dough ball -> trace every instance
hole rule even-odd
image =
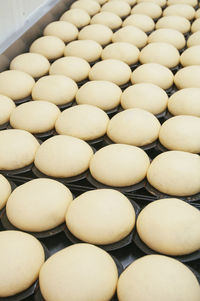
[[[184,35],[181,32],[174,29],[166,28],[160,28],[151,33],[148,38],[148,43],[161,42],[163,42],[171,44],[179,50],[185,47],[186,42],[185,39]]]
[[[92,300],[99,301],[110,300],[114,294],[116,289],[118,278],[118,273],[116,265],[111,256],[105,251],[93,245],[87,244],[75,244],[63,249],[52,256],[47,260],[40,270],[39,281],[41,292],[45,300],[50,301],[54,300],[59,301],[67,300],[74,301],[83,301]]]
[[[64,56],[73,56],[80,57],[84,59],[88,62],[93,62],[99,59],[101,55],[102,51],[102,48],[100,44],[93,40],[76,40],[78,41],[73,41],[66,46],[64,52]]]
[[[27,73],[33,77],[36,78],[43,76],[48,73],[50,66],[50,64],[46,57],[43,56],[43,55],[35,53],[24,53],[17,56],[11,61],[10,65],[10,69],[13,70],[18,70],[23,71]]]
[[[166,109],[168,100],[168,96],[166,92],[158,86],[155,85],[150,83],[138,83],[140,84],[135,84],[125,89],[121,97],[121,106],[125,109],[135,108],[139,108],[150,112],[155,115],[160,113],[164,111]]]
[[[162,7],[164,7],[166,4],[167,0],[137,0],[137,3],[148,2],[152,2]]]
[[[10,119],[10,123],[13,128],[25,130],[31,133],[43,133],[53,129],[56,121],[60,113],[60,111],[56,105],[52,103],[45,101],[31,101],[20,105],[15,108],[11,114]]]
[[[199,55],[200,49],[200,45],[197,45],[186,49],[181,55],[180,59],[180,63],[185,67],[185,66],[196,65],[200,65],[200,60]]]
[[[189,5],[185,4],[182,4],[181,3],[177,4],[171,5],[164,9],[163,14],[163,16],[171,16],[169,15],[180,16],[187,18],[185,19],[191,20],[193,19],[195,15],[195,11],[193,7]]]
[[[139,3],[132,8],[131,13],[132,14],[143,14],[147,15],[153,19],[157,19],[158,18],[162,15],[162,11],[161,7],[157,4],[152,2],[141,2],[143,3]]]
[[[117,289],[118,299],[121,301],[130,301],[134,300],[153,301],[157,300],[168,301],[173,301],[177,300],[186,301],[198,301],[200,297],[200,289],[198,281],[194,274],[189,268],[179,261],[169,257],[161,255],[148,255],[140,258],[133,262],[121,275],[119,279]]]
[[[61,135],[58,135],[48,139],[40,145],[36,154],[34,163],[37,168],[43,173],[49,176],[54,177],[63,178],[76,176],[84,172],[88,169],[90,160],[93,154],[92,148],[84,141],[74,137]]]
[[[137,0],[121,0],[127,2],[129,5],[132,6],[136,4]],[[109,1],[113,1],[113,0],[109,0]],[[115,1],[115,0],[114,1]]]
[[[64,43],[61,39],[55,36],[44,36],[37,39],[31,44],[30,48],[30,52],[33,53],[38,53],[46,57],[47,59],[52,60],[56,59],[62,56],[63,56],[65,44]]]
[[[186,18],[179,16],[164,16],[157,21],[156,25],[156,29],[165,28],[169,28],[174,29],[178,31],[179,31],[184,34],[190,31],[191,24],[190,23]]]
[[[101,7],[99,3],[95,1],[91,0],[79,0],[74,2],[73,2],[71,6],[69,7],[72,9],[77,8],[85,10],[90,16],[92,16],[98,13],[99,12]]]
[[[103,11],[99,13],[92,17],[91,22],[91,24],[102,24],[108,26],[111,30],[116,29],[120,27],[122,23],[122,21],[120,17],[116,14],[112,12],[108,11]]]
[[[108,60],[101,61],[95,64],[91,69],[89,73],[89,79],[92,80],[103,80],[110,81],[118,85],[122,85],[128,82],[130,78],[131,74],[131,70],[129,66],[125,63],[119,60],[113,59],[106,59]]]
[[[65,21],[55,21],[51,23],[50,23],[45,27],[44,32],[43,31],[44,36],[55,36],[59,38],[64,42],[66,43],[72,41],[76,39],[78,35],[78,31],[77,27],[73,24],[69,22]]]
[[[106,185],[117,187],[121,187],[133,185],[138,183],[144,179],[145,177],[150,163],[149,158],[145,152],[141,149],[137,147],[131,145],[119,144],[112,144],[102,148],[95,153],[91,159],[89,168],[92,175],[97,181]]]
[[[35,137],[27,131],[15,129],[6,130],[0,131],[0,146],[1,144],[0,153],[0,170],[13,170],[17,169],[22,168],[32,163],[33,163],[37,149],[39,146],[39,144]]]
[[[81,28],[89,24],[90,22],[90,17],[88,13],[85,10],[77,8],[73,8],[73,9],[68,10],[62,15],[60,19],[61,21],[65,21],[69,22],[73,24],[78,28]]]
[[[24,231],[37,232],[46,231],[54,228],[65,222],[65,215],[69,205],[72,200],[72,195],[69,189],[63,184],[57,181],[50,179],[41,178],[29,181],[26,183],[21,185],[14,190],[10,196],[7,202],[6,207],[6,213],[9,221],[16,227]]]
[[[9,122],[10,116],[12,112],[15,108],[15,104],[12,99],[6,96],[2,95],[0,95],[0,125],[2,125],[8,122]]]
[[[61,58],[55,61],[51,66],[49,71],[50,75],[64,75],[70,78],[76,82],[78,82],[82,81],[88,77],[88,72],[89,74],[90,67],[89,63],[85,60],[79,57],[76,57],[71,56],[67,57]],[[92,1],[94,0],[90,0]]]
[[[8,71],[1,72],[0,75],[0,94],[2,94],[9,97],[14,101],[22,99],[28,97],[31,93],[33,87],[35,83],[34,79],[28,74],[22,71],[16,70],[6,70]]]
[[[150,184],[158,190],[162,192],[170,195],[181,196],[186,196],[193,195],[200,192],[200,156],[186,152],[180,151],[167,151],[157,156],[152,162],[148,170],[147,175],[148,180]]]
[[[198,65],[191,65],[193,66],[188,66],[181,69],[175,74],[174,79],[175,85],[176,85],[178,89],[188,88],[192,87],[193,88],[200,88],[200,83],[199,79],[200,75],[200,66]]]
[[[199,18],[197,19],[192,23],[191,30],[192,33],[199,31],[200,31],[200,19]]]
[[[162,65],[155,63],[148,63],[140,66],[136,68],[133,72],[131,76],[131,81],[133,84],[142,83],[151,83],[156,85],[163,89],[167,89],[171,87],[173,83],[173,79],[174,77],[172,72],[166,67]]]
[[[70,78],[63,75],[49,75],[51,76],[47,76],[43,77],[37,81],[33,88],[32,92],[32,96],[33,100],[43,100],[54,103],[54,104],[59,105],[65,104],[71,102],[75,97],[78,87],[76,83]]]
[[[200,117],[200,88],[186,88],[180,90],[175,93],[169,98],[168,105],[168,111],[173,115],[190,115]]]
[[[200,45],[200,31],[198,31],[189,36],[188,40],[187,41],[187,46],[190,47],[198,45]]]
[[[149,32],[153,30],[155,26],[155,24],[152,18],[147,15],[143,14],[135,14],[128,16],[123,22],[123,27],[131,25],[132,26],[138,27],[140,29],[145,32]]]
[[[107,26],[102,24],[93,24],[86,26],[80,30],[78,37],[79,40],[93,40],[103,46],[111,42],[111,41],[113,34],[112,30]],[[93,1],[93,2],[95,1],[91,0],[89,1]]]
[[[197,9],[195,13],[195,17],[196,19],[200,17],[200,8],[198,9]]]
[[[137,220],[137,231],[142,241],[149,247],[157,252],[175,256],[184,255],[192,253],[200,249],[200,211],[194,207],[181,200],[173,198],[168,198],[155,201],[147,205],[140,213]]]
[[[11,186],[8,180],[2,175],[0,175],[0,211],[5,206],[8,199],[11,193]]]
[[[76,95],[76,102],[79,104],[87,104],[95,106],[105,111],[110,110],[118,106],[120,102],[120,98],[122,93],[121,89],[115,84],[108,81],[99,80],[95,81],[89,81],[82,86],[81,86]]]
[[[76,198],[70,205],[66,215],[66,223],[69,230],[72,234],[82,241],[94,244],[101,245],[111,244],[119,241],[126,237],[133,229],[135,222],[135,212],[133,206],[125,195],[118,191],[110,189],[98,189],[91,191],[87,191]]]
[[[119,0],[114,0],[106,3],[102,6],[101,11],[106,11],[114,13],[120,17],[125,17],[129,15],[131,10],[131,8],[129,4],[127,2]]]
[[[196,0],[168,0],[167,3],[167,5],[180,4],[178,3],[186,4],[190,5],[194,7],[198,4],[198,1]]]
[[[178,51],[172,44],[161,42],[154,42],[156,43],[151,43],[146,46],[141,50],[139,59],[142,64],[151,63],[155,63],[163,65],[169,68],[172,68],[178,65],[179,63],[180,56]]]
[[[101,56],[103,60],[110,59],[117,59],[122,61],[128,64],[129,65],[134,64],[138,61],[140,52],[138,48],[132,44],[131,43],[123,42],[115,42],[117,43],[112,43],[105,47],[102,52]]]
[[[132,44],[139,48],[141,48],[145,46],[147,42],[147,35],[140,29],[134,26],[128,25],[130,26],[126,26],[120,29],[114,33],[112,38],[112,42],[127,42]]]
[[[96,1],[101,5],[102,5],[108,1],[106,0],[93,0]],[[136,1],[134,0],[129,0],[132,1]],[[124,0],[124,1],[125,1],[126,0]]]

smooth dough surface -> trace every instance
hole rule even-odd
[[[108,11],[114,13],[120,17],[125,17],[130,14],[131,8],[129,4],[127,2],[119,0],[114,0],[106,3],[102,6],[101,11]]]
[[[118,106],[120,102],[120,98],[122,93],[121,89],[115,84],[109,81],[98,80],[96,81],[89,81],[82,86],[81,86],[76,95],[76,102],[79,104],[88,104],[96,106],[105,111],[112,109]]]
[[[195,15],[195,11],[193,7],[189,5],[179,3],[181,4],[177,4],[171,5],[164,9],[163,14],[163,16],[167,16],[172,15],[185,17],[186,19],[191,20],[193,19]]]
[[[187,19],[181,16],[164,16],[157,21],[156,25],[156,29],[165,28],[169,28],[177,30],[184,34],[184,33],[188,33],[186,32],[190,31],[191,24],[190,23]]]
[[[70,78],[63,75],[49,75],[51,76],[47,76],[40,78],[34,86],[32,92],[32,96],[33,100],[43,100],[54,103],[54,104],[59,105],[65,104],[71,102],[75,97],[77,90],[78,92],[78,87],[74,80]]]
[[[87,170],[89,166],[89,162],[93,154],[92,148],[84,141],[80,139],[74,137],[62,135],[58,135],[48,139],[40,145],[37,152],[36,152],[34,164],[41,172],[48,176],[61,178],[77,176]]]
[[[139,28],[145,32],[149,32],[153,30],[155,26],[155,24],[152,18],[147,15],[143,14],[135,14],[128,16],[123,22],[123,27],[129,25],[134,26]]]
[[[33,77],[26,73],[22,71],[16,70],[8,70],[0,73],[0,94],[2,94],[9,97],[14,101],[22,99],[29,96],[35,83]]]
[[[91,159],[89,168],[92,175],[99,182],[109,186],[117,187],[121,187],[133,185],[138,183],[144,179],[145,177],[150,163],[149,158],[143,150],[137,147],[129,145],[121,144],[112,144],[102,148],[95,153]]]
[[[181,200],[173,198],[166,199],[160,199],[147,205],[140,213],[137,219],[137,231],[142,241],[153,250],[168,255],[178,256],[192,253],[200,249],[200,211],[189,204]]]
[[[162,192],[170,195],[179,196],[186,196],[193,195],[200,192],[200,158],[198,155],[189,153],[181,151],[167,151],[157,156],[152,162],[148,170],[147,174],[147,178],[150,184],[158,190]]]
[[[8,122],[10,118],[10,116],[12,112],[15,108],[15,104],[12,99],[4,95],[0,94],[0,125],[4,125],[3,124]]]
[[[200,45],[196,45],[186,49],[181,55],[180,60],[181,65],[185,67],[186,66],[196,65],[200,65],[200,59],[199,55],[200,51]]]
[[[198,19],[200,16],[200,8],[196,10],[195,14],[195,18]]]
[[[198,0],[167,0],[167,5],[171,5],[180,3],[185,4],[186,4],[190,5],[194,7],[198,4]]]
[[[71,233],[82,241],[94,244],[101,245],[111,244],[119,241],[126,237],[133,229],[135,222],[135,211],[128,198],[118,191],[110,189],[99,189],[86,192],[77,197],[70,205],[66,215],[66,223],[68,228]]]
[[[39,144],[35,137],[27,131],[15,129],[10,129],[6,130],[0,131],[0,146],[1,144],[0,153],[0,170],[12,170],[22,168],[32,163],[33,163],[37,149],[39,146]]]
[[[110,255],[105,251],[93,245],[87,244],[75,244],[63,249],[50,257],[41,268],[39,276],[39,282],[42,295],[46,301],[62,301],[66,300],[75,301],[85,301],[92,300],[99,301],[110,300],[114,294],[117,286],[118,274],[116,264]]]
[[[148,2],[152,2],[162,7],[166,5],[167,0],[137,0],[137,3]]]
[[[78,35],[78,30],[75,25],[69,22],[65,21],[55,21],[51,23],[50,23],[45,27],[44,32],[43,31],[44,36],[55,36],[59,38],[64,42],[67,43],[71,41],[76,39]]]
[[[199,31],[200,31],[200,18],[197,19],[192,23],[191,30],[192,33]]]
[[[73,2],[71,6],[69,7],[72,9],[77,8],[85,10],[90,16],[92,16],[99,12],[101,7],[99,3],[95,1],[91,0],[80,0]]]
[[[116,29],[120,27],[122,23],[122,21],[120,17],[116,14],[112,12],[108,11],[103,11],[99,13],[92,17],[91,22],[91,24],[102,24],[107,26],[111,29]]]
[[[17,231],[0,231],[0,243],[1,247],[0,254],[0,262],[1,266],[0,273],[0,297],[6,297],[13,296],[29,288],[38,278],[40,269],[44,262],[45,258],[44,251],[42,246],[40,242],[33,236],[29,234],[23,232]]]
[[[139,48],[143,47],[146,45],[147,41],[147,36],[144,31],[143,32],[140,28],[133,26],[129,25],[120,29],[114,33],[112,38],[112,42],[127,42],[132,44]]]
[[[131,13],[132,14],[143,14],[147,15],[153,19],[157,19],[158,18],[162,15],[162,11],[161,7],[157,4],[152,2],[141,2],[143,3],[139,3],[132,8]]]
[[[8,180],[2,175],[0,175],[0,210],[5,206],[9,197],[11,193],[11,186]]]
[[[189,36],[188,40],[187,41],[187,46],[190,47],[198,45],[200,45],[200,30],[196,32]]]
[[[84,27],[84,28],[80,30],[78,37],[79,40],[93,40],[103,46],[111,42],[111,41],[113,34],[112,30],[107,26],[103,24],[91,24]],[[94,0],[90,0],[92,1]]]
[[[73,24],[78,28],[81,28],[89,24],[91,19],[90,16],[85,10],[77,8],[73,8],[73,9],[68,10],[62,15],[60,19],[61,21],[65,21],[69,22]]]
[[[125,89],[122,94],[121,99],[121,106],[125,109],[135,108],[139,108],[150,112],[155,115],[160,113],[164,111],[166,109],[168,100],[168,96],[166,92],[158,86],[155,85],[150,83],[138,83],[140,84],[135,84]]]
[[[39,178],[30,181],[17,187],[11,194],[7,202],[6,207],[6,212],[8,219],[12,225],[23,231],[36,232],[46,231],[54,228],[65,222],[65,215],[69,205],[72,200],[72,195],[69,189],[63,184],[57,181],[51,179]]]
[[[175,74],[174,78],[174,82],[178,89],[189,88],[200,88],[200,80],[199,82],[200,74],[200,66],[198,65],[191,65],[193,66],[188,66],[181,69]]]

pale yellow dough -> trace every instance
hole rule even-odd
[[[165,28],[169,28],[177,30],[184,34],[190,31],[191,24],[190,23],[187,19],[181,16],[164,16],[157,21],[156,25],[156,29]]]
[[[85,10],[90,16],[92,16],[99,12],[101,7],[99,3],[95,1],[91,0],[80,0],[73,2],[71,6],[69,7],[72,9],[77,8]]]
[[[158,18],[162,15],[162,11],[161,7],[157,4],[152,2],[141,2],[133,7],[131,11],[131,14],[143,14],[147,15],[153,19],[157,19]]]
[[[0,175],[0,210],[5,206],[9,197],[11,193],[11,186],[8,180],[2,175]]]
[[[116,14],[112,12],[107,11],[103,11],[99,13],[92,17],[91,22],[91,24],[102,24],[107,26],[111,29],[116,29],[120,27],[122,23],[122,21],[120,17]]]
[[[198,4],[198,0],[167,0],[167,5],[180,4],[178,3],[186,4],[190,5],[194,7]]]
[[[91,19],[89,15],[85,10],[77,8],[73,8],[73,9],[68,10],[62,15],[60,19],[61,21],[65,21],[69,22],[73,24],[78,28],[82,28],[84,26],[88,25],[90,23],[90,19]]]
[[[200,18],[197,19],[192,23],[191,30],[192,33],[196,32],[200,30]]]
[[[187,18],[185,19],[192,20],[195,16],[195,11],[193,7],[189,5],[185,4],[173,4],[175,5],[171,5],[164,9],[163,14],[163,16],[171,16],[169,15],[180,16]]]
[[[156,4],[162,7],[166,5],[167,0],[137,0],[137,3],[147,2],[151,2]]]
[[[123,25],[122,26],[124,27],[129,25],[134,26],[139,28],[145,32],[149,32],[153,30],[155,26],[155,24],[152,18],[147,15],[143,14],[134,14],[129,16],[123,21]]]
[[[101,11],[108,11],[114,13],[120,17],[125,17],[129,15],[131,10],[131,8],[129,4],[127,2],[119,0],[114,0],[106,3],[102,6]]]
[[[196,10],[195,14],[195,18],[198,19],[200,16],[200,8]]]
[[[50,23],[45,27],[44,32],[43,31],[44,36],[55,36],[59,38],[64,42],[66,43],[76,39],[78,35],[78,31],[77,27],[73,24],[69,22],[65,21],[55,21],[51,23]]]
[[[15,104],[12,99],[6,96],[0,94],[0,125],[4,125],[3,124],[8,122],[10,118],[10,116],[12,112],[15,108]]]
[[[200,88],[200,83],[199,79],[200,75],[200,66],[198,65],[191,65],[193,66],[188,66],[181,69],[175,74],[174,78],[174,82],[178,89],[189,88]]]
[[[78,37],[79,40],[93,40],[103,46],[111,42],[111,41],[113,34],[112,30],[107,26],[102,24],[93,24],[86,26],[80,30]],[[94,0],[89,0],[92,1]]]
[[[195,45],[197,46],[193,46],[185,50],[181,55],[180,59],[180,63],[185,67],[185,66],[196,65],[200,65],[200,60],[199,56],[200,50],[200,45]]]
[[[187,41],[187,46],[190,47],[198,45],[200,45],[200,30],[196,32],[189,36],[188,40]]]
[[[112,38],[112,42],[127,42],[132,44],[139,48],[141,48],[145,46],[147,42],[147,36],[144,31],[143,32],[140,28],[130,25],[129,25],[120,29],[114,33]]]

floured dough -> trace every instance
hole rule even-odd
[[[125,17],[129,15],[131,10],[131,8],[129,4],[127,2],[119,0],[112,0],[114,1],[109,1],[102,6],[101,11],[108,11],[114,13],[120,17]]]
[[[156,29],[165,28],[169,28],[177,30],[184,34],[184,33],[188,33],[186,32],[190,31],[191,24],[190,23],[186,18],[179,16],[164,16],[157,21],[156,25]]]
[[[180,4],[178,3],[186,4],[190,5],[194,7],[198,4],[198,1],[196,0],[168,0],[167,3],[167,5]]]
[[[190,47],[198,45],[200,45],[200,31],[198,31],[189,36],[188,40],[187,41],[187,46]]]
[[[4,125],[3,124],[8,122],[10,118],[10,116],[12,112],[15,108],[15,104],[12,100],[12,99],[6,96],[0,94],[0,125]]]
[[[200,75],[200,66],[198,65],[191,65],[193,66],[188,66],[181,69],[175,74],[174,78],[174,82],[178,89],[188,88],[192,87],[193,88],[200,88],[200,83],[199,79]]]
[[[133,26],[129,25],[120,29],[114,33],[112,38],[112,42],[127,42],[132,44],[139,48],[143,47],[146,45],[147,41],[147,36],[140,28]]]
[[[199,31],[200,31],[200,18],[197,19],[192,23],[191,30],[192,33]]]
[[[144,14],[149,16],[153,19],[157,19],[158,18],[162,15],[162,11],[161,7],[157,4],[152,2],[141,2],[134,6],[131,11],[131,14]]]
[[[195,11],[193,7],[189,5],[179,3],[181,4],[177,4],[171,5],[164,9],[163,14],[163,16],[167,16],[172,15],[185,17],[186,19],[191,20],[193,19],[195,15]]]
[[[155,26],[155,24],[152,18],[147,15],[143,14],[135,14],[128,16],[123,22],[123,27],[126,26],[131,25],[139,28],[145,32],[149,32],[153,30]]]
[[[185,66],[196,65],[200,65],[200,60],[199,56],[200,50],[200,45],[195,45],[197,46],[193,46],[185,50],[181,55],[180,59],[180,63],[185,67]]]
[[[84,26],[88,25],[90,22],[90,17],[88,13],[85,10],[77,8],[73,8],[73,9],[68,10],[62,15],[60,19],[61,21],[65,21],[69,22],[73,24],[78,28],[82,28]]]
[[[43,31],[44,36],[55,36],[59,38],[64,42],[66,43],[76,39],[78,35],[78,30],[75,25],[69,22],[65,21],[55,21],[51,23],[50,23],[45,27],[44,32]]]
[[[166,4],[167,0],[137,0],[137,3],[148,2],[152,2],[162,7],[164,7]]]
[[[195,17],[196,19],[200,17],[200,8],[198,9],[197,9],[195,13]]]
[[[80,0],[73,2],[71,6],[69,7],[72,9],[77,8],[85,10],[90,16],[92,16],[99,12],[101,7],[99,3],[97,1],[89,0]]]
[[[0,210],[5,206],[9,197],[11,193],[11,186],[8,180],[2,175],[0,175]]]
[[[103,11],[99,13],[92,17],[91,22],[91,24],[102,24],[107,26],[111,29],[116,29],[120,27],[122,23],[122,21],[120,17],[116,14],[112,12],[108,11]]]
[[[113,34],[112,30],[107,26],[102,24],[93,24],[86,26],[80,30],[78,37],[79,40],[93,40],[103,46],[111,42],[111,41]],[[89,1],[93,1],[93,2],[95,1],[91,0]]]

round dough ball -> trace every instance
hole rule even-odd
[[[129,5],[132,6],[136,4],[137,0],[121,0],[127,2]],[[109,1],[113,1],[113,0],[109,0]],[[115,0],[114,1],[115,1]]]
[[[0,75],[0,94],[2,94],[9,97],[13,100],[15,101],[28,97],[31,93],[33,87],[35,83],[34,79],[28,74],[22,71],[16,70],[6,70],[8,71],[1,72]]]
[[[156,85],[163,89],[167,89],[171,87],[173,83],[173,79],[174,77],[172,72],[166,67],[162,65],[155,63],[148,63],[140,66],[136,68],[133,72],[131,76],[131,81],[133,84],[140,83],[151,83]]]
[[[53,129],[56,121],[60,113],[60,111],[56,105],[52,103],[45,101],[32,101],[22,104],[15,108],[11,114],[10,119],[10,123],[13,128],[25,130],[31,133],[43,133],[49,131]]]
[[[179,115],[181,116],[176,116],[169,119],[162,124],[159,135],[159,139],[162,145],[164,145],[167,149],[184,151],[194,153],[200,153],[200,119],[199,117],[191,116]]]
[[[106,0],[93,0],[96,1],[101,5],[102,5],[108,1]],[[136,1],[134,0],[128,0],[131,1]],[[125,1],[126,0],[124,0],[124,1]]]
[[[195,14],[195,18],[198,19],[200,16],[200,8],[196,10]]]
[[[70,9],[78,8],[81,9],[85,10],[90,16],[92,16],[98,13],[99,12],[101,7],[99,3],[95,1],[91,0],[80,0],[73,2],[71,6],[70,5]]]
[[[187,41],[187,46],[190,47],[198,45],[200,45],[200,31],[198,31],[189,36],[188,40]]]
[[[190,31],[191,24],[190,23],[186,18],[179,16],[164,16],[157,21],[156,25],[156,29],[165,28],[169,28],[174,29],[178,31],[179,31],[184,34]]]
[[[129,65],[134,64],[138,61],[140,52],[138,48],[132,44],[131,43],[123,42],[118,42],[110,44],[103,49],[101,56],[103,60],[110,59],[117,59],[122,61],[128,64]]]
[[[32,92],[32,96],[33,100],[43,100],[54,103],[54,104],[58,105],[62,105],[71,102],[75,97],[77,90],[78,92],[78,87],[76,83],[70,78],[63,75],[49,75],[51,76],[47,76],[43,77],[37,81],[33,88]]]
[[[200,117],[200,88],[186,88],[180,90],[175,93],[169,98],[168,105],[168,111],[173,115],[190,115]]]
[[[167,5],[180,4],[178,3],[187,4],[194,7],[198,4],[198,0],[168,0],[167,3]]]
[[[141,48],[145,46],[147,42],[147,35],[140,29],[134,26],[128,25],[130,26],[126,26],[120,29],[114,33],[112,38],[112,42],[127,42],[132,44],[139,48]]]
[[[103,61],[102,61],[95,64],[91,69],[89,73],[89,79],[92,80],[105,80],[110,81],[118,85],[122,85],[128,82],[130,78],[131,74],[131,70],[129,66],[125,63],[119,60],[113,59],[108,59]]]
[[[46,57],[43,56],[43,55],[35,53],[24,53],[17,56],[11,61],[10,65],[10,69],[13,70],[18,70],[23,71],[27,73],[33,77],[36,78],[43,76],[48,73],[50,66],[50,64]]]
[[[150,163],[149,158],[145,152],[141,149],[137,147],[129,145],[121,144],[112,144],[102,148],[95,153],[92,158],[90,162],[90,172],[94,178],[101,183],[111,186],[116,187],[123,187],[133,185],[138,183],[144,179],[145,177]]]
[[[56,21],[49,23],[45,28],[43,33],[44,35],[45,36],[55,36],[59,38],[64,42],[66,43],[72,41],[76,39],[78,35],[78,31],[77,27],[73,24],[69,22],[65,21]]]
[[[163,14],[163,16],[168,16],[172,15],[185,17],[186,19],[191,20],[195,17],[195,11],[193,7],[189,5],[185,4],[179,4],[181,3],[177,4],[171,5],[164,9]]]
[[[188,66],[181,69],[175,74],[174,78],[174,82],[178,89],[188,88],[192,87],[193,88],[200,88],[200,83],[199,79],[200,75],[200,66],[198,65],[191,65],[193,66]]]
[[[29,51],[32,53],[38,53],[46,57],[47,59],[52,60],[56,59],[62,56],[63,56],[65,44],[64,43],[61,39],[55,36],[44,36],[37,39],[31,44],[30,49]]]
[[[137,0],[137,3],[148,2],[152,2],[162,7],[164,7],[166,4],[167,0]]]
[[[181,200],[173,198],[168,198],[155,201],[147,205],[140,213],[137,219],[137,231],[142,241],[149,247],[157,252],[175,256],[184,255],[192,253],[200,249],[200,211],[194,207]]]
[[[88,77],[88,72],[89,74],[90,67],[89,63],[85,60],[79,57],[76,57],[71,56],[67,57],[61,58],[55,61],[51,66],[49,72],[50,75],[64,75],[70,78],[76,82],[78,82],[82,81]]]
[[[0,175],[0,211],[5,206],[9,197],[11,193],[11,186],[8,180],[2,175]]]
[[[34,162],[35,154],[39,146],[39,144],[35,137],[27,131],[15,129],[9,129],[7,130],[0,131],[0,146],[1,144],[0,153],[0,170],[13,170],[25,167]]]
[[[200,65],[200,60],[199,55],[200,49],[200,45],[196,45],[196,46],[191,47],[185,50],[181,55],[180,59],[180,63],[185,67],[185,66],[196,65]]]
[[[78,40],[70,43],[66,46],[64,52],[64,56],[73,56],[80,57],[84,59],[88,62],[93,62],[99,59],[101,55],[102,51],[102,46],[93,40]]]
[[[106,3],[102,6],[101,11],[106,11],[114,13],[120,17],[123,17],[121,18],[128,16],[130,14],[131,8],[129,4],[127,2],[119,0],[114,0]]]
[[[152,2],[141,2],[143,3],[139,3],[132,8],[131,13],[132,14],[143,14],[147,15],[153,19],[157,19],[158,18],[162,15],[162,11],[161,7],[157,4]]]
[[[178,65],[179,63],[180,56],[178,51],[172,44],[161,42],[154,42],[156,43],[151,43],[146,46],[141,50],[139,59],[142,64],[149,63],[155,63],[163,65],[169,68],[172,68]]]
[[[76,301],[85,301],[92,300],[99,301],[110,300],[114,294],[116,289],[118,277],[118,273],[116,265],[111,256],[105,251],[93,245],[87,244],[75,244],[63,249],[52,256],[47,260],[40,270],[39,281],[41,292],[46,301],[54,301],[52,300],[61,301],[65,300]]]
[[[92,148],[84,141],[74,137],[62,135],[58,135],[48,139],[40,145],[36,153],[34,162],[37,169],[48,176],[61,178],[72,177],[79,175],[87,170],[89,166],[89,162],[93,154]]]
[[[147,175],[148,180],[150,184],[158,190],[164,193],[171,195],[180,196],[186,196],[193,195],[200,192],[200,158],[198,155],[185,152],[181,151],[167,151],[157,156],[152,162],[148,170]]]
[[[60,21],[65,21],[69,22],[73,24],[78,28],[81,28],[89,24],[90,22],[90,17],[88,13],[85,10],[77,8],[73,8],[73,9],[68,10],[61,16]]]
[[[158,86],[155,85],[150,83],[138,83],[140,84],[135,84],[125,89],[121,97],[121,106],[125,109],[135,108],[139,108],[150,112],[155,115],[160,113],[164,111],[166,109],[168,100],[168,96],[166,92]]]
[[[80,30],[78,37],[79,40],[93,40],[103,46],[111,42],[111,41],[113,34],[112,30],[107,26],[102,24],[93,24],[86,26]],[[89,1],[93,1],[93,2],[95,1],[91,0]]]
[[[169,257],[161,255],[147,255],[138,259],[128,266],[128,267],[120,276],[117,288],[118,299],[121,301],[130,301],[134,300],[153,301],[157,300],[168,301],[173,301],[177,300],[186,301],[198,301],[200,297],[200,289],[198,281],[194,274],[189,268],[179,261]]]
[[[111,30],[116,29],[120,27],[122,23],[122,21],[120,17],[116,14],[108,11],[103,11],[99,13],[92,17],[91,22],[91,24],[102,24],[108,26]]]
[[[70,205],[66,215],[66,223],[70,232],[80,240],[93,244],[102,245],[111,244],[119,241],[126,237],[132,231],[135,224],[135,211],[131,203],[125,195],[118,191],[110,189],[99,189],[91,191],[87,191],[76,198]]]
[[[9,122],[10,116],[12,112],[15,108],[15,104],[12,99],[6,96],[2,95],[0,95],[0,125],[2,125],[8,122]]]
[[[107,135],[110,139],[116,143],[127,144],[137,146],[143,146],[151,143],[155,141],[158,137],[160,128],[160,124],[157,118],[151,113],[147,111],[136,108],[128,109],[117,114],[111,119],[108,125],[107,131]]]
[[[186,42],[185,39],[184,35],[181,32],[174,29],[166,28],[160,28],[151,33],[148,38],[148,43],[161,42],[163,42],[171,44],[179,50],[185,47]]]
[[[194,32],[192,33],[199,31],[200,31],[200,19],[199,18],[195,20],[192,24],[191,28],[191,32]]]
[[[99,80],[95,81],[89,81],[82,86],[81,86],[76,95],[76,102],[79,104],[87,104],[92,105],[98,107],[103,110],[107,111],[112,109],[118,106],[120,102],[120,98],[122,93],[121,89],[115,84],[111,82],[107,81],[104,81]]]
[[[14,190],[11,194],[7,202],[6,207],[6,212],[8,219],[12,225],[24,231],[36,232],[40,232],[49,230],[54,228],[64,223],[65,219],[65,215],[68,208],[72,200],[72,195],[69,189],[63,184],[57,181],[50,179],[41,178],[39,179],[35,179],[21,185]]]
[[[123,22],[123,27],[125,26],[129,26],[129,25],[137,27],[143,31],[145,32],[149,32],[153,30],[155,26],[155,24],[152,18],[144,14],[135,14],[128,16]]]

